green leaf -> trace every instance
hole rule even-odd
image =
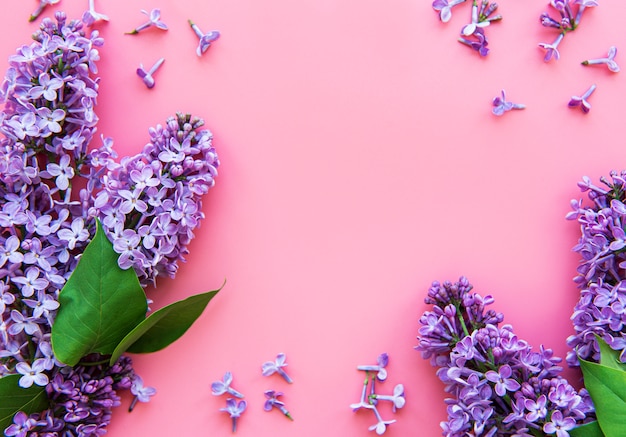
[[[596,339],[598,343],[600,351],[601,358],[600,359],[600,364],[605,366],[619,370],[626,370],[626,364],[621,362],[619,358],[620,352],[613,349],[599,336],[596,333]]]
[[[594,421],[577,427],[573,429],[568,431],[570,437],[605,437],[597,421]]]
[[[13,423],[13,417],[18,411],[22,411],[28,415],[46,410],[49,406],[49,402],[44,387],[36,386],[32,386],[28,388],[22,388],[17,384],[21,376],[16,374],[5,376],[0,379],[0,433]]]
[[[155,352],[164,348],[181,337],[201,314],[211,299],[223,288],[223,284],[219,289],[196,295],[191,296],[185,299],[171,304],[156,311],[133,329],[118,345],[111,356],[110,363],[113,364],[124,352],[143,353]]]
[[[626,372],[604,365],[579,359],[584,379],[585,386],[589,393],[594,403],[599,426],[606,437],[621,437],[626,436],[626,396]]]
[[[123,270],[117,264],[118,256],[103,230],[101,224],[97,221],[97,229],[94,237],[84,251],[74,271],[59,294],[60,306],[53,326],[51,339],[54,353],[58,360],[70,366],[74,366],[86,355],[93,353],[108,355],[112,353],[123,338],[146,317],[147,303],[145,294],[133,269]]]

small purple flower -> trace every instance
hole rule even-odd
[[[202,56],[208,49],[213,41],[217,40],[220,36],[220,31],[209,31],[208,33],[204,34],[195,23],[190,20],[187,20],[192,29],[199,39],[199,44],[197,48],[196,52],[198,56]]]
[[[143,381],[141,377],[135,374],[130,390],[134,397],[128,410],[130,412],[133,410],[138,400],[139,401],[144,403],[149,402],[150,398],[156,394],[157,390],[152,387],[144,387]]]
[[[459,37],[458,41],[463,44],[478,52],[480,56],[484,57],[488,55],[489,51],[488,42],[483,29],[479,27],[477,27],[474,32],[474,33],[467,37],[463,36]]]
[[[594,59],[584,60],[581,64],[586,66],[589,65],[599,65],[606,64],[610,71],[616,73],[620,71],[620,69],[618,65],[614,59],[617,53],[617,49],[615,46],[611,46],[608,51],[608,53],[606,57]]]
[[[109,21],[109,19],[106,15],[96,12],[95,7],[95,0],[89,0],[89,9],[84,13],[82,17],[82,21],[88,26],[92,26],[95,22],[102,21]]]
[[[380,381],[384,381],[387,377],[387,372],[385,368],[388,364],[389,358],[387,353],[383,353],[378,356],[377,361],[377,365],[361,365],[357,366],[357,370],[372,371],[377,372],[377,379]]]
[[[37,19],[41,13],[42,13],[46,6],[56,4],[60,2],[60,0],[39,0],[39,4],[36,10],[30,15],[29,20],[31,22]]]
[[[237,420],[245,410],[247,406],[247,402],[244,400],[237,402],[235,399],[229,398],[226,401],[226,407],[219,410],[229,413],[232,420],[232,432],[235,433],[236,429]]]
[[[293,421],[294,420],[292,416],[289,411],[285,408],[284,403],[277,398],[284,394],[281,392],[277,392],[273,390],[268,390],[263,393],[267,399],[264,405],[264,410],[269,412],[274,408],[278,409],[288,418]]]
[[[538,46],[546,50],[545,56],[544,57],[544,61],[547,62],[551,60],[551,59],[558,60],[560,59],[560,54],[558,50],[558,46],[564,38],[565,33],[560,33],[552,44],[546,43],[539,43]]]
[[[494,115],[499,116],[503,115],[504,113],[514,109],[525,109],[525,105],[521,104],[513,103],[506,100],[505,90],[501,90],[501,96],[498,96],[493,99],[492,104],[493,105],[492,112]]]
[[[485,378],[491,382],[495,383],[495,391],[497,395],[501,397],[505,395],[507,391],[515,392],[517,390],[521,387],[520,383],[511,377],[513,373],[511,367],[507,364],[500,366],[497,372],[493,370],[487,371],[485,374]]]
[[[164,58],[160,58],[147,72],[141,63],[137,70],[137,74],[143,81],[146,86],[150,89],[155,86],[155,81],[153,75],[161,66],[165,60]]]
[[[52,177],[56,177],[55,182],[56,186],[61,190],[67,190],[74,175],[74,169],[71,164],[69,155],[65,154],[61,158],[58,164],[54,163],[49,163],[47,166],[47,173]]]
[[[269,376],[275,373],[277,373],[283,377],[288,383],[292,383],[293,381],[289,376],[282,368],[287,366],[286,359],[286,355],[283,353],[279,353],[277,356],[275,361],[268,361],[262,364],[262,372],[263,376]]]
[[[366,400],[367,388],[369,381],[369,374],[370,373],[366,372],[366,377],[362,389],[360,400],[358,403],[354,403],[350,405],[351,410],[356,411],[362,408],[371,409],[375,406]]]
[[[582,18],[583,13],[586,8],[599,6],[598,5],[598,1],[596,0],[574,0],[574,3],[579,5],[579,8],[575,19],[574,22],[576,26],[579,24]]]
[[[221,381],[213,382],[211,386],[212,394],[216,396],[219,396],[223,394],[228,393],[238,398],[242,398],[245,396],[230,386],[233,380],[232,372],[227,371]]]
[[[550,434],[554,434],[558,437],[569,437],[568,431],[572,429],[576,426],[576,421],[571,417],[565,417],[564,419],[562,412],[556,409],[552,414],[549,422],[545,423],[543,427],[544,432]]]
[[[21,411],[17,412],[13,419],[13,423],[4,431],[6,436],[13,437],[26,437],[33,428],[38,425],[35,419],[31,418]]]
[[[591,94],[595,91],[597,85],[592,84],[588,90],[581,96],[572,96],[568,104],[569,107],[572,108],[580,107],[583,113],[588,113],[591,108],[591,104],[587,100]]]
[[[451,19],[452,9],[455,6],[466,1],[467,0],[433,0],[432,6],[435,11],[439,11],[439,16],[441,21],[445,23]]]
[[[130,32],[126,32],[126,34],[136,34],[145,29],[151,27],[155,27],[162,30],[169,30],[166,24],[160,20],[160,14],[161,16],[160,9],[155,9],[150,10],[149,14],[146,10],[141,10],[141,13],[145,14],[149,19],[148,21],[140,25]]]

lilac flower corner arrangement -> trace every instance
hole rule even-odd
[[[575,332],[566,341],[571,350],[567,353],[566,364],[582,369],[584,387],[577,391],[561,374],[560,359],[555,357],[550,349],[541,346],[536,350],[514,333],[512,326],[504,324],[504,315],[487,308],[494,301],[493,297],[478,295],[465,277],[456,282],[434,282],[428,292],[425,302],[433,307],[421,315],[417,349],[435,367],[449,397],[446,401],[448,419],[441,424],[444,436],[498,436],[617,437],[626,435],[626,329],[623,321],[626,307],[626,230],[626,172],[614,172],[595,185],[587,176],[578,184],[582,192],[587,192],[588,205],[581,200],[571,200],[572,211],[565,217],[580,224],[581,236],[574,250],[582,256],[575,280],[580,291],[579,298],[571,317]]]
[[[22,45],[11,58],[0,92],[4,108],[0,115],[0,227],[0,267],[2,274],[0,293],[0,427],[6,436],[81,436],[105,434],[114,407],[121,405],[119,391],[129,389],[136,402],[147,402],[156,392],[135,373],[128,352],[147,353],[162,349],[183,335],[219,290],[198,294],[150,313],[143,288],[163,276],[174,277],[197,227],[203,219],[202,198],[214,185],[219,163],[209,130],[202,130],[203,120],[180,113],[149,129],[149,141],[140,153],[117,161],[110,137],[97,141],[94,134],[98,121],[94,108],[98,94],[97,51],[104,43],[97,31],[87,32],[83,21],[69,20],[59,11],[54,20],[45,18],[30,45]],[[162,29],[157,14],[151,13],[150,22]],[[156,332],[164,326],[177,327],[166,334]],[[242,411],[246,406],[239,404],[233,410]]]

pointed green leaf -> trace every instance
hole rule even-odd
[[[600,336],[596,335],[596,339],[598,343],[600,351],[600,364],[609,367],[619,370],[626,370],[626,364],[621,362],[619,358],[620,353],[609,346]]]
[[[570,437],[605,437],[597,421],[594,421],[580,426],[568,431]]]
[[[626,396],[626,372],[614,368],[580,359],[580,363],[583,374],[585,386],[589,393],[594,403],[599,426],[606,437],[621,437],[626,436]]]
[[[22,388],[17,384],[21,376],[16,374],[5,376],[0,379],[0,433],[13,423],[13,417],[17,412],[22,411],[27,414],[37,413],[46,410],[49,406],[49,402],[44,387],[34,386],[27,388]]]
[[[192,296],[169,305],[153,313],[128,334],[119,344],[111,356],[111,365],[126,351],[137,353],[147,353],[161,350],[182,336],[193,323],[201,314],[210,301],[221,289],[223,285],[220,289]]]
[[[55,356],[60,361],[71,366],[76,365],[83,356],[93,353],[107,355],[111,354],[122,339],[145,318],[147,303],[145,294],[133,269],[123,270],[117,264],[118,256],[98,221],[95,235],[84,251],[74,271],[59,294],[60,306],[52,330],[52,343]]]

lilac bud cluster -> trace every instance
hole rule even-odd
[[[553,11],[557,14],[556,19],[551,13],[546,11],[541,14],[540,19],[541,24],[546,27],[555,29],[558,33],[557,37],[553,43],[540,43],[539,46],[545,50],[544,61],[557,60],[560,58],[558,47],[566,34],[577,29],[580,23],[584,12],[587,8],[598,6],[598,0],[551,0],[550,5]]]
[[[131,358],[121,357],[112,367],[95,364],[80,365],[72,368],[66,367],[60,369],[46,387],[46,391],[51,409],[29,415],[19,411],[15,416],[12,424],[5,431],[6,436],[97,436],[105,434],[112,415],[112,408],[120,405],[120,398],[116,391],[130,388],[136,376],[133,370]]]
[[[595,335],[604,339],[611,348],[620,352],[620,360],[626,363],[626,337],[624,321],[626,320],[626,233],[623,229],[626,225],[626,170],[620,173],[613,171],[608,178],[604,177],[600,178],[600,186],[594,184],[587,176],[578,185],[582,192],[586,192],[591,205],[583,205],[582,199],[571,201],[572,211],[565,217],[570,220],[577,220],[580,225],[581,235],[577,245],[572,249],[582,257],[574,280],[580,290],[580,296],[571,317],[576,333],[568,338],[567,343],[572,349],[565,358],[570,366],[578,366],[578,357],[587,360],[599,361],[600,354]]]
[[[116,162],[111,139],[104,139],[99,148],[90,148],[98,119],[94,111],[99,81],[96,64],[103,41],[94,29],[87,35],[81,21],[68,21],[64,13],[56,12],[55,19],[44,18],[30,45],[21,46],[9,60],[10,64],[0,90],[0,103],[5,103],[0,118],[0,298],[0,377],[18,374],[20,387],[45,386],[53,408],[30,417],[18,412],[8,435],[27,435],[19,429],[61,429],[57,435],[101,435],[108,423],[111,408],[119,403],[114,390],[130,388],[131,364],[123,359],[112,367],[88,366],[67,367],[55,360],[50,341],[51,329],[58,307],[58,293],[74,269],[95,228],[96,216],[103,222],[120,256],[119,263],[124,268],[135,267],[143,284],[154,283],[157,275],[173,276],[198,223],[203,217],[200,198],[213,186],[218,162],[209,131],[196,131],[203,121],[187,115],[179,115],[150,130],[151,140],[137,156]]]
[[[472,287],[464,276],[457,283],[433,283],[424,302],[433,305],[432,311],[427,311],[421,316],[417,350],[437,368],[437,374],[452,397],[446,400],[448,420],[442,423],[443,434],[447,437],[513,435],[517,436],[556,435],[566,437],[571,429],[593,416],[593,405],[586,391],[577,392],[560,374],[559,358],[554,357],[552,350],[541,347],[539,352],[533,351],[527,342],[518,338],[510,325],[502,325],[504,315],[486,307],[495,301],[491,296],[483,296],[472,292]]]

